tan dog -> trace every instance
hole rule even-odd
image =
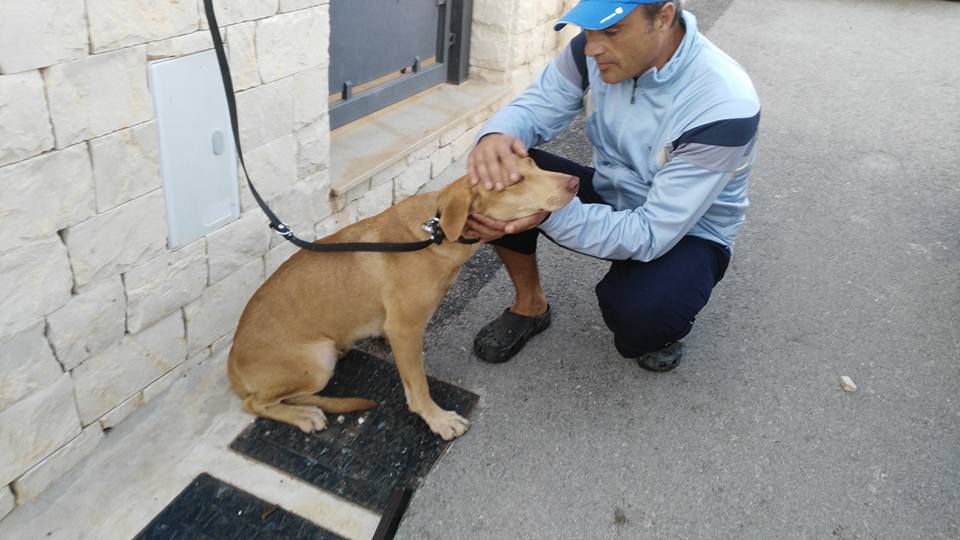
[[[331,379],[338,356],[360,338],[386,335],[391,346],[410,410],[423,418],[433,432],[447,440],[464,434],[469,422],[455,412],[441,409],[430,396],[422,359],[422,341],[425,327],[463,264],[478,246],[454,242],[464,229],[469,213],[479,213],[505,221],[564,207],[576,194],[576,181],[566,174],[542,171],[528,158],[522,160],[522,180],[500,192],[469,185],[465,176],[440,191],[411,197],[380,213],[345,228],[316,243],[371,242],[412,242],[429,237],[421,226],[440,209],[440,227],[448,240],[419,251],[407,253],[314,253],[301,250],[280,266],[250,299],[240,319],[228,361],[228,372],[234,389],[244,401],[244,409],[251,414],[291,424],[308,433],[326,428],[325,414],[369,409],[376,404],[366,399],[315,396]]]

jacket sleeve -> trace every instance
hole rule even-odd
[[[538,78],[522,93],[508,105],[496,113],[482,128],[477,136],[477,140],[490,133],[505,133],[514,135],[523,141],[528,148],[550,140],[568,126],[583,107],[584,88],[580,87],[582,78],[574,60],[572,44],[568,44],[544,69]]]
[[[603,204],[584,204],[577,197],[565,207],[551,214],[539,228],[560,245],[582,253],[605,259],[650,261],[669,251],[697,222],[717,199],[732,177],[749,174],[753,159],[759,112],[755,117],[718,122],[713,127],[703,126],[684,134],[676,141],[669,161],[655,176],[645,202],[640,208],[619,210]]]

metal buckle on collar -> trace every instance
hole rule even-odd
[[[422,226],[423,230],[429,232],[431,236],[431,240],[437,244],[441,244],[445,237],[440,227],[440,219],[438,215],[426,221]]]

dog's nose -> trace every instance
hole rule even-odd
[[[579,178],[575,176],[570,176],[566,187],[569,192],[574,193],[578,192],[579,186]]]

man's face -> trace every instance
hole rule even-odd
[[[597,61],[602,80],[611,85],[639,75],[669,58],[661,59],[673,34],[671,26],[674,12],[672,4],[666,4],[651,23],[641,7],[636,8],[615,25],[602,30],[586,30],[587,42],[584,53]]]

